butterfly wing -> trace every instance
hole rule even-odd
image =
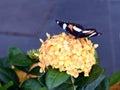
[[[56,22],[62,29],[75,36],[84,29],[81,25],[73,23],[60,21],[58,20],[56,20]]]
[[[90,37],[99,36],[102,34],[98,32],[94,29],[85,29],[85,31],[84,29],[82,33],[87,37]]]
[[[102,34],[98,32],[94,29],[85,29],[79,24],[72,23],[60,21],[58,20],[56,20],[56,23],[63,29],[67,32],[73,35],[77,38],[91,37],[98,36]]]

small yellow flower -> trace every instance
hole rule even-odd
[[[98,46],[98,44],[94,44],[89,40],[86,38],[81,38],[75,39],[74,36],[70,35],[66,35],[64,32],[58,35],[55,35],[51,37],[50,34],[46,33],[46,36],[49,38],[45,41],[44,42],[41,38],[40,40],[42,44],[40,48],[39,49],[39,61],[40,59],[39,65],[41,68],[40,67],[40,72],[44,72],[47,67],[51,66],[53,68],[59,69],[61,71],[66,71],[66,73],[70,75],[75,77],[76,78],[78,77],[79,73],[84,72],[84,76],[89,76],[89,73],[93,65],[96,64],[95,56],[95,48],[99,47]]]

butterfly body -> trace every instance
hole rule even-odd
[[[101,35],[102,34],[98,32],[94,29],[84,29],[81,25],[73,23],[64,22],[62,21],[56,20],[56,23],[63,29],[67,32],[73,35],[74,36],[76,37],[74,38],[79,38],[92,37]]]

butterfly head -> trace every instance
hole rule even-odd
[[[61,27],[63,27],[64,22],[57,20],[56,19],[56,23]]]
[[[56,20],[56,23],[62,28],[66,31],[67,26],[68,28],[68,23],[66,23],[62,21]]]

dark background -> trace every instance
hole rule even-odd
[[[102,36],[92,38],[92,41],[99,44],[99,47],[97,49],[98,54],[100,58],[101,65],[105,68],[108,75],[116,71],[120,70],[120,29],[119,31],[120,23],[120,0],[0,0],[0,57],[3,57],[7,55],[8,48],[12,46],[16,46],[20,48],[25,52],[32,49],[36,49],[40,47],[41,43],[39,42],[39,38],[46,38],[45,33],[47,32],[51,34],[51,35],[60,33],[63,30],[55,23],[55,19],[56,19],[78,23],[82,25],[86,28],[96,28],[97,30],[98,31],[103,33]]]

